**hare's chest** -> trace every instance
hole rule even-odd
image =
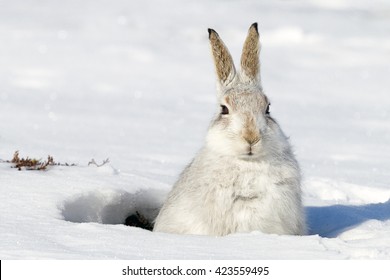
[[[259,225],[259,220],[267,218],[272,207],[269,202],[272,195],[272,188],[273,182],[267,177],[258,172],[245,172],[238,175],[231,181],[229,186],[221,186],[215,189],[214,193],[212,210],[206,213],[210,218],[210,225],[214,234],[223,235],[235,232],[246,232],[261,229]]]
[[[233,202],[240,200],[246,201],[250,201],[256,199],[261,199],[262,196],[266,194],[267,190],[267,186],[272,183],[269,179],[260,172],[246,172],[238,175],[235,179],[231,188],[232,194]]]
[[[223,211],[227,211],[229,209],[235,209],[241,207],[244,209],[248,208],[250,210],[260,205],[262,200],[271,195],[274,188],[274,180],[267,175],[266,169],[262,168],[257,168],[253,170],[246,170],[244,173],[241,169],[235,172],[226,173],[228,174],[218,187],[215,193],[215,201],[217,202],[217,206]]]

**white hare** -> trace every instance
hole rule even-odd
[[[207,134],[206,143],[193,160],[185,169],[169,194],[155,221],[154,231],[161,232],[220,236],[238,232],[260,231],[266,233],[301,235],[305,233],[305,218],[301,201],[300,170],[289,143],[276,121],[270,116],[268,99],[262,90],[259,72],[260,68],[259,57],[260,44],[257,23],[253,23],[249,29],[242,53],[240,73],[236,71],[231,55],[217,33],[213,29],[208,30],[218,81],[217,96],[219,104],[219,110],[211,124]]]

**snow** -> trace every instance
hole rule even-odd
[[[388,78],[390,73],[390,5],[388,1],[350,0],[265,1],[178,1],[128,1],[122,0],[48,1],[15,0],[0,2],[0,137],[0,259],[390,259],[390,253],[390,103]],[[262,45],[261,57],[263,86],[272,103],[271,112],[291,140],[304,174],[304,199],[310,231],[308,236],[278,236],[256,232],[220,237],[175,235],[151,232],[123,225],[125,217],[135,209],[141,209],[153,216],[181,171],[201,146],[215,107],[215,77],[207,36],[208,26],[218,31],[237,62],[248,27],[258,21]],[[56,161],[77,166],[54,166],[45,171],[19,171],[6,162],[17,149],[22,157],[45,158],[50,154]],[[110,163],[100,167],[87,164],[93,158],[98,162],[110,157]]]

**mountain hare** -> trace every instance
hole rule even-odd
[[[289,143],[276,121],[270,115],[270,103],[261,86],[259,72],[260,68],[259,57],[260,44],[257,23],[253,23],[249,29],[242,53],[241,62],[241,71],[237,72],[230,53],[216,31],[212,29],[208,30],[218,81],[217,85],[218,111],[209,128],[205,144],[193,160],[185,169],[169,194],[155,221],[154,231],[171,233],[221,236],[238,232],[260,231],[265,233],[301,235],[305,233],[305,221],[301,199],[300,170]]]

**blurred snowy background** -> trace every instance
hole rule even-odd
[[[196,259],[273,258],[390,258],[390,29],[390,2],[362,0],[242,1],[196,1],[54,0],[0,0],[0,200],[0,258],[111,259],[192,258]],[[210,120],[218,105],[215,100],[215,75],[209,48],[207,28],[215,29],[228,46],[237,63],[248,27],[258,21],[262,45],[261,66],[263,88],[272,102],[271,111],[293,144],[304,175],[304,198],[311,234],[303,237],[267,235],[261,233],[237,234],[221,238],[157,234],[122,225],[127,214],[135,207],[153,208],[161,203],[180,172],[201,146]],[[7,162],[18,149],[22,155],[43,159],[50,153],[57,162],[76,163],[76,167],[56,166],[45,172],[15,170]],[[87,166],[92,157],[98,161],[110,157],[110,164],[102,167]]]

